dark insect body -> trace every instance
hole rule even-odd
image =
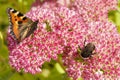
[[[95,45],[92,43],[87,43],[87,45],[83,45],[85,46],[81,49],[79,45],[79,48],[81,52],[80,53],[81,57],[85,58],[92,57],[90,56],[96,53],[93,53],[95,49]],[[84,42],[84,44],[85,44],[85,43]]]

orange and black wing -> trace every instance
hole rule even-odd
[[[11,33],[13,37],[19,42],[23,40],[25,38],[31,35],[37,27],[37,25],[38,21],[33,22],[33,21],[28,18],[21,13],[14,9],[10,8],[8,8],[8,13],[10,20],[10,35]]]

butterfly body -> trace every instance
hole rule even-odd
[[[14,9],[10,8],[8,8],[7,12],[8,10],[8,14],[10,19],[10,24],[11,22],[10,27],[10,34],[19,42],[20,42],[27,37],[31,35],[34,31],[35,30],[36,30],[38,22],[38,21],[33,22],[32,20],[25,16],[21,13]]]

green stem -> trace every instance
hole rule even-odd
[[[69,78],[67,73],[66,70],[66,69],[62,62],[61,58],[60,56],[57,60],[57,61],[60,65],[64,71],[66,75],[65,74],[64,80],[68,80],[68,78]]]

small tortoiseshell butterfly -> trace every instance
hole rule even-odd
[[[33,22],[32,20],[25,16],[21,13],[14,9],[10,8],[8,8],[7,11],[9,16],[10,22],[10,34],[15,38],[13,39],[17,40],[18,44],[20,42],[27,37],[31,35],[34,31],[35,30],[36,30],[38,22],[38,21]]]

